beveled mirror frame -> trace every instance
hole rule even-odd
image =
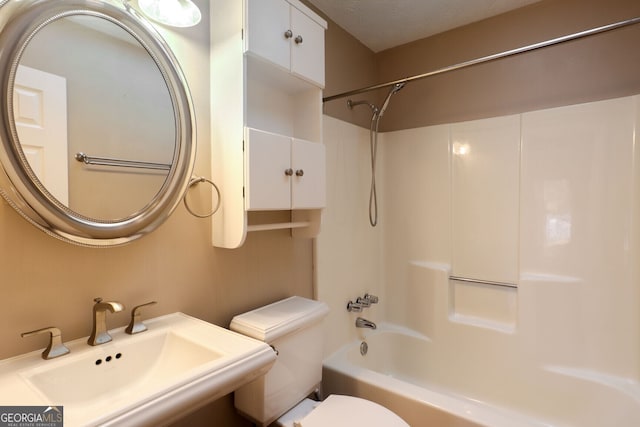
[[[0,0],[0,166],[0,194],[22,217],[49,235],[74,244],[93,247],[105,247],[121,245],[137,239],[154,230],[167,219],[182,199],[188,187],[195,159],[195,120],[191,98],[186,80],[171,50],[154,27],[124,0],[19,0]],[[176,126],[176,145],[172,164],[165,182],[155,197],[142,209],[124,218],[116,220],[100,220],[86,217],[68,208],[53,197],[36,177],[29,165],[20,144],[14,118],[13,91],[18,64],[23,52],[31,40],[43,26],[58,19],[74,15],[92,16],[107,20],[128,32],[143,46],[156,63],[166,83],[172,101]]]

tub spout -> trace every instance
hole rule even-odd
[[[356,320],[356,326],[357,328],[361,328],[376,329],[376,327],[377,327],[375,323],[366,319],[359,317]]]

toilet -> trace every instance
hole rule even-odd
[[[239,413],[260,426],[273,425],[287,427],[351,427],[355,425],[370,427],[408,427],[408,424],[390,410],[374,402],[351,396],[331,395],[321,402],[307,398],[319,388],[322,376],[323,340],[322,320],[330,310],[325,303],[294,296],[236,316],[231,320],[230,329],[237,332],[262,341],[272,346],[278,355],[276,362],[267,374],[235,390],[234,404]]]

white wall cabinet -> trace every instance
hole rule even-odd
[[[324,33],[327,23],[297,0],[211,0],[211,120],[212,142],[211,159],[213,180],[221,187],[221,207],[213,217],[212,240],[214,246],[232,248],[242,246],[248,231],[290,228],[294,236],[315,237],[319,231],[321,211],[325,204],[325,148],[322,142],[322,89],[324,85]],[[287,211],[289,220],[285,222],[271,223],[255,219],[260,212]]]
[[[324,207],[326,195],[325,174],[325,152],[324,145],[249,128],[247,128],[245,143],[246,175],[245,180],[246,184],[245,202],[247,210],[319,209]]]
[[[324,86],[324,32],[325,28],[315,15],[311,16],[306,9],[302,11],[296,1],[296,6],[284,0],[247,0],[246,21],[247,36],[245,49],[248,53],[270,61],[297,76],[307,80],[319,86]]]

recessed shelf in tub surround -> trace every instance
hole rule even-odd
[[[515,332],[517,319],[517,288],[509,286],[496,285],[479,281],[464,281],[456,280],[452,277],[449,282],[449,320],[456,322],[478,327],[488,328],[507,333]]]
[[[517,327],[518,305],[518,287],[513,284],[462,278],[451,275],[451,265],[441,263],[413,261],[409,263],[408,290],[412,300],[421,301],[426,310],[408,310],[406,320],[409,327],[432,338],[436,333],[436,329],[442,326],[444,321],[506,333],[514,333]]]
[[[458,323],[510,333],[516,330],[519,233],[520,119],[519,115],[515,115],[455,124],[451,126],[452,196],[452,269],[448,282],[449,320]]]

